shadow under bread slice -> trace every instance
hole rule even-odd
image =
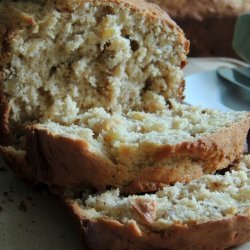
[[[23,156],[27,162],[21,167],[13,166],[14,170],[22,173],[22,168],[31,176],[33,181],[46,183],[47,185],[78,190],[86,186],[91,186],[99,190],[104,190],[110,187],[120,188],[121,192],[130,194],[155,191],[167,185],[179,182],[186,183],[205,174],[212,174],[218,170],[226,168],[229,164],[239,159],[244,149],[244,145],[250,125],[250,118],[248,112],[231,112],[225,113],[214,110],[203,110],[197,107],[177,103],[172,101],[171,108],[157,113],[151,113],[132,111],[125,114],[121,113],[110,114],[101,108],[92,109],[79,116],[75,121],[73,125],[63,126],[53,122],[42,124],[33,125],[27,128],[26,152],[23,151]],[[7,148],[4,153],[8,155],[7,151],[12,149],[12,158],[15,154],[13,149]]]
[[[65,200],[74,218],[75,223],[83,241],[91,250],[104,249],[121,250],[119,249],[136,250],[148,250],[169,249],[174,250],[184,249],[188,250],[195,249],[199,250],[204,249],[224,249],[241,244],[250,240],[250,155],[245,155],[241,161],[223,175],[206,175],[194,180],[187,184],[177,183],[153,194],[122,196],[118,189],[101,192],[91,195],[87,192],[83,192],[82,196],[77,199],[69,198]]]

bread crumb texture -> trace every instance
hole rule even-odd
[[[5,43],[0,44],[1,69],[4,77],[2,86],[4,94],[9,98],[10,111],[9,115],[11,122],[22,124],[28,121],[46,121],[50,119],[56,122],[72,122],[77,115],[93,107],[102,107],[108,111],[116,111],[143,110],[153,112],[163,108],[167,99],[171,97],[181,100],[183,89],[183,76],[181,68],[185,63],[188,43],[179,27],[172,22],[167,15],[160,12],[161,19],[152,10],[141,9],[130,1],[33,1],[23,1],[5,0],[0,2],[0,29],[7,32],[1,32],[6,36]],[[3,65],[4,59],[8,64]]]
[[[250,202],[250,156],[248,155],[243,157],[242,161],[231,170],[222,175],[206,175],[196,180],[192,181],[188,184],[183,184],[177,183],[173,186],[168,186],[154,194],[146,194],[142,196],[134,195],[126,197],[121,196],[118,190],[111,190],[100,194],[87,196],[83,194],[83,198],[77,200],[77,202],[86,216],[93,219],[102,218],[113,219],[125,224],[135,221],[145,230],[160,231],[174,224],[187,225],[194,223],[199,224],[217,220],[229,219],[236,215],[240,215],[249,216]]]
[[[65,126],[52,122],[48,122],[44,124],[40,124],[38,127],[44,129],[55,136],[65,137],[82,140],[89,144],[92,152],[97,152],[110,159],[117,165],[121,164],[125,166],[136,168],[155,165],[155,161],[154,157],[161,147],[168,145],[174,146],[186,142],[193,142],[210,135],[217,133],[228,127],[232,126],[232,124],[240,121],[246,117],[246,112],[229,112],[225,113],[214,110],[204,110],[200,108],[179,103],[171,100],[171,109],[166,108],[156,113],[150,113],[135,111],[131,111],[127,113],[114,113],[113,115],[107,112],[102,108],[93,108],[76,118],[73,125],[69,124]],[[172,162],[166,162],[166,166]]]

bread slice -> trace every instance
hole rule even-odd
[[[176,182],[188,182],[207,173],[213,173],[228,166],[232,162],[239,158],[243,151],[246,138],[250,125],[250,115],[245,112],[232,112],[224,113],[213,110],[204,110],[197,107],[182,104],[172,101],[170,109],[166,109],[156,113],[151,113],[132,111],[125,114],[121,113],[109,114],[102,108],[94,108],[80,116],[75,121],[74,125],[64,126],[51,122],[29,126],[27,130],[27,158],[30,173],[39,181],[65,188],[76,189],[81,188],[85,185],[90,185],[102,191],[108,187],[117,187],[126,193],[137,193],[157,190],[168,184],[172,184]]]
[[[91,250],[107,249],[114,250],[156,250],[160,249],[177,250],[181,249],[190,250],[202,250],[204,249],[215,250],[223,249],[237,245],[250,240],[250,155],[244,157],[240,163],[231,170],[222,175],[206,175],[185,185],[177,183],[173,186],[169,186],[154,194],[136,195],[125,197],[120,195],[119,190],[111,190],[100,194],[88,195],[88,193],[83,193],[82,197],[78,199],[67,199],[66,202],[74,216],[79,231],[83,240]]]
[[[0,144],[18,144],[18,139],[23,133],[22,129],[25,124],[50,120],[57,122],[72,122],[76,116],[94,107],[102,107],[109,111],[147,110],[153,112],[155,108],[149,105],[151,98],[155,98],[157,109],[164,106],[169,97],[179,99],[183,98],[184,83],[181,68],[185,65],[189,44],[180,28],[171,20],[167,14],[155,5],[148,3],[143,0],[47,0],[2,0],[0,4]]]

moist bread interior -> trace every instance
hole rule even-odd
[[[84,2],[72,11],[59,5],[55,7],[56,1],[41,1],[15,1],[15,7],[8,1],[1,1],[0,6],[1,15],[0,24],[6,27],[6,23],[15,23],[14,27],[9,26],[11,39],[8,44],[9,67],[4,69],[3,93],[9,98],[10,109],[9,118],[12,127],[29,122],[41,122],[52,120],[59,123],[64,122],[70,123],[74,121],[76,116],[93,107],[102,107],[109,112],[119,111],[140,110],[153,112],[163,109],[169,97],[182,99],[183,83],[183,75],[181,69],[185,61],[188,45],[181,30],[171,20],[167,21],[160,18],[153,18],[131,8],[123,3],[119,4],[109,1]],[[0,44],[0,50],[4,50],[4,44]]]
[[[110,190],[102,193],[90,195],[87,191],[82,194],[82,198],[76,200],[84,212],[87,217],[92,219],[103,218],[116,220],[124,224],[135,221],[145,230],[156,231],[163,230],[174,224],[187,225],[205,223],[209,221],[228,219],[236,215],[249,215],[250,199],[250,173],[249,169],[250,165],[250,155],[243,157],[242,162],[237,165],[231,170],[222,175],[206,175],[187,184],[176,183],[175,185],[165,187],[164,189],[153,194],[136,195],[124,196],[120,195],[119,190]]]

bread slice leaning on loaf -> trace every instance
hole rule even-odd
[[[201,249],[218,250],[228,248],[250,240],[250,156],[248,155],[242,158],[241,162],[222,175],[206,175],[185,185],[177,183],[173,186],[169,186],[153,194],[137,195],[133,195],[125,197],[120,195],[119,190],[112,190],[97,194],[90,195],[86,192],[78,199],[67,199],[66,202],[74,216],[75,222],[83,240],[91,250],[107,249],[112,250],[156,250],[160,249],[177,250],[181,249],[190,250],[203,250]]]
[[[51,122],[31,126],[27,128],[26,157],[30,172],[38,182],[43,182],[49,185],[73,189],[80,189],[85,186],[92,186],[99,190],[104,190],[109,187],[118,187],[125,193],[138,193],[158,190],[166,185],[178,182],[188,182],[205,174],[215,172],[226,167],[241,156],[246,138],[250,125],[250,115],[246,112],[232,112],[224,113],[213,110],[204,110],[197,107],[182,104],[172,101],[171,107],[157,113],[151,113],[132,111],[126,114],[118,113],[111,115],[101,108],[92,109],[78,117],[77,121],[72,126],[64,126]]]
[[[110,112],[136,110],[146,110],[152,112],[162,109],[170,97],[179,100],[183,99],[184,80],[181,69],[186,63],[186,57],[189,47],[189,43],[185,38],[181,29],[170,19],[168,15],[157,6],[141,0],[41,0],[36,1],[28,0],[2,0],[0,4],[0,144],[23,146],[20,140],[24,132],[25,125],[51,120],[60,123],[73,123],[76,116],[86,111],[90,108],[101,107]],[[150,100],[154,99],[154,105]]]

